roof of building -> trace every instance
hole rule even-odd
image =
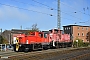
[[[3,32],[2,33],[2,34],[7,33],[26,33],[30,31],[31,30],[24,30],[16,29],[12,29],[10,30],[6,30]]]
[[[17,29],[11,29],[11,31],[29,31],[31,30],[27,30]]]
[[[87,27],[90,27],[90,26],[86,26],[78,25],[65,25],[67,26],[62,26],[64,27],[75,26]]]

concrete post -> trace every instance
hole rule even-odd
[[[5,45],[5,52],[6,50],[6,43]]]
[[[2,50],[2,44],[0,44],[1,46],[1,52]]]
[[[76,40],[77,44],[77,48],[78,46],[78,40]]]

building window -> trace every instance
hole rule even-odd
[[[89,41],[88,38],[87,41]]]
[[[80,36],[80,33],[78,33],[78,36]]]
[[[88,27],[86,27],[86,30],[88,30]]]
[[[78,26],[78,31],[80,29]]]
[[[88,38],[88,33],[86,35]]]
[[[65,29],[66,31],[66,28]]]
[[[84,30],[83,26],[82,29],[83,30]]]
[[[69,28],[70,30],[70,27]]]
[[[84,33],[82,33],[82,36],[84,36]]]
[[[67,29],[68,31],[68,26]]]

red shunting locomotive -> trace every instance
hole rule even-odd
[[[21,34],[17,35],[15,41],[13,45],[14,49],[14,51],[26,51],[39,50],[46,49],[44,50],[48,49],[53,48],[68,47],[71,47],[72,45],[72,40],[70,40],[70,36],[71,35],[62,33],[62,31],[58,29],[52,29],[46,32],[45,31],[39,32],[31,32],[27,35],[25,34]]]

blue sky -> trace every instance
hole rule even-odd
[[[57,9],[56,11],[57,7],[57,0],[35,0],[37,1],[41,3],[43,3],[41,4],[40,4],[35,2],[31,0],[0,0],[0,29],[1,27],[4,31],[5,29],[9,30],[13,28],[16,29],[20,29],[21,24],[22,26],[22,28],[25,29],[29,28],[30,29],[33,24],[37,23],[39,29],[42,30],[47,30],[52,28],[56,28],[57,26]],[[90,3],[89,3],[90,1],[88,0],[61,0],[60,6],[61,8],[60,7],[61,11],[61,28],[64,25],[68,25],[72,24],[77,23],[77,25],[90,25],[89,23],[90,23]],[[56,10],[50,10],[50,8],[51,6],[54,9]],[[28,10],[18,9],[21,8],[27,9]],[[54,16],[46,15],[48,14],[52,14]],[[84,22],[86,23],[78,23],[80,22]],[[15,6],[13,7],[9,7],[11,6]],[[20,7],[18,8],[14,8],[16,7]],[[85,10],[83,9],[84,7],[85,9]],[[24,3],[19,3],[22,2]],[[41,5],[44,4],[46,4],[44,5]],[[8,4],[9,6],[7,6]],[[45,5],[47,5],[47,6],[45,6]],[[88,10],[87,8],[88,6]],[[86,22],[87,20],[88,22]],[[50,6],[48,7],[47,7],[48,6]],[[35,12],[36,11],[38,12]],[[75,12],[77,13],[74,13]],[[46,14],[43,14],[44,13]]]

